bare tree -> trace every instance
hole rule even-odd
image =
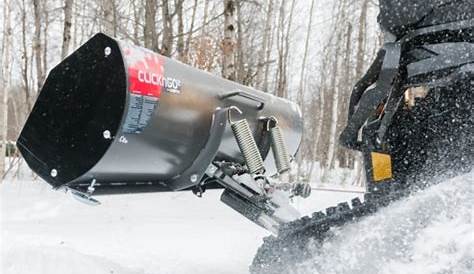
[[[8,98],[10,63],[10,50],[12,33],[11,22],[11,12],[10,1],[6,0],[4,3],[3,12],[4,23],[3,30],[3,37],[1,46],[0,56],[0,60],[3,65],[0,68],[0,89],[2,92],[2,96],[0,102],[0,172],[0,178],[4,175],[6,168],[5,158],[6,154],[6,148],[8,139],[7,135],[8,131]],[[0,179],[0,184],[2,180]]]
[[[341,80],[337,77],[340,72],[340,64],[341,42],[343,42],[342,35],[340,28],[340,24],[345,18],[345,14],[344,9],[348,0],[344,0],[339,7],[339,12],[340,16],[336,19],[337,33],[334,54],[334,59],[331,73],[332,93],[332,100],[331,115],[329,137],[328,156],[327,161],[325,165],[327,169],[333,169],[335,156],[337,149],[337,126],[339,122],[339,117],[340,110],[339,106],[340,102],[340,86],[337,82]]]
[[[264,77],[262,85],[262,89],[263,91],[268,92],[268,82],[270,71],[270,65],[271,61],[270,60],[273,46],[274,36],[273,24],[274,20],[273,11],[273,0],[270,0],[268,9],[267,14],[267,20],[269,20],[269,22],[270,26],[266,44],[265,60],[264,69]]]
[[[35,29],[34,31],[33,48],[33,52],[35,57],[37,84],[38,91],[41,87],[44,77],[42,58],[41,32],[41,27],[42,19],[41,21],[42,9],[42,3],[38,0],[33,0],[34,22]]]
[[[160,53],[165,56],[171,56],[173,44],[173,22],[172,17],[174,16],[170,13],[169,6],[169,1],[167,0],[162,0],[162,28],[163,26],[162,33],[162,43]]]
[[[61,53],[61,58],[65,58],[68,53],[70,45],[71,37],[72,15],[72,11],[74,3],[74,0],[65,0],[64,11],[64,15],[63,36],[63,41]]]
[[[142,2],[138,0],[133,0],[130,2],[132,7],[133,13],[133,20],[134,18],[133,25],[133,42],[138,45],[140,45],[140,34],[141,36],[140,29],[140,22],[141,22],[143,6],[136,2]],[[145,25],[146,23],[146,17],[147,15],[145,13]],[[146,31],[143,32],[146,33]]]
[[[339,83],[340,96],[341,96],[339,109],[344,110],[340,112],[339,116],[343,116],[338,119],[337,129],[336,133],[337,137],[345,126],[347,121],[343,118],[345,113],[348,108],[351,87],[350,87],[353,77],[352,70],[352,33],[353,29],[351,23],[347,23],[347,29],[345,32],[345,45],[343,55],[344,57],[341,70],[342,71],[341,80],[337,83]],[[341,146],[337,146],[337,158],[339,162],[339,167],[346,168],[352,168],[353,162],[353,155],[351,151]]]
[[[22,57],[22,64],[21,68],[25,100],[26,109],[28,112],[31,108],[31,104],[30,99],[31,101],[30,91],[29,74],[28,72],[30,68],[27,43],[27,10],[26,1],[22,0],[21,11],[21,31]]]
[[[183,0],[175,0],[175,6],[177,17],[178,24],[177,28],[178,32],[176,49],[178,54],[177,59],[181,61],[184,61],[184,34],[183,36],[184,30],[183,7]]]
[[[356,77],[357,77],[361,76],[363,68],[364,60],[365,41],[366,33],[366,28],[368,5],[369,0],[363,0],[363,1],[359,18],[358,38],[357,43],[357,59],[355,73]]]
[[[304,84],[305,76],[306,64],[308,56],[309,44],[312,27],[313,16],[313,12],[315,4],[315,0],[312,0],[311,4],[309,17],[306,35],[305,42],[304,52],[303,57],[301,71],[300,75],[300,79],[298,95],[298,102],[301,106],[304,101]]]
[[[235,47],[234,55],[235,61],[235,81],[237,82],[246,84],[244,79],[246,74],[244,66],[245,59],[244,50],[244,40],[243,29],[242,31],[243,26],[242,21],[243,21],[241,9],[241,5],[243,5],[243,2],[239,0],[235,0],[236,14],[236,27],[237,27]]]
[[[192,12],[190,27],[190,31],[189,32],[185,43],[184,52],[184,58],[183,62],[188,63],[188,58],[190,47],[191,42],[193,33],[196,15],[196,13],[198,5],[198,0],[194,0],[194,2]]]
[[[223,77],[230,80],[236,80],[235,63],[235,47],[236,43],[235,20],[235,8],[236,2],[233,0],[224,0],[224,37],[221,45],[222,49],[222,73]]]
[[[305,92],[304,88],[306,64],[308,56],[308,52],[310,36],[312,27],[313,13],[315,2],[315,0],[312,0],[311,5],[306,35],[304,51],[301,70],[299,88],[297,96],[297,100],[299,105],[303,107],[303,112],[305,112],[304,106],[305,98]],[[306,150],[300,150],[297,156],[298,166],[297,178],[301,177],[302,169],[302,162],[305,157],[304,157],[303,153],[306,152],[308,153],[312,150],[310,149]]]
[[[208,21],[209,11],[209,1],[211,0],[204,0],[203,16],[202,20],[202,24],[201,35],[204,35],[206,32],[207,25]]]
[[[49,15],[50,17],[50,12],[45,5],[43,9],[42,8],[43,19],[44,21],[42,25],[43,40],[42,45],[42,70],[44,74],[41,82],[41,86],[48,71],[48,52],[49,54],[48,45],[48,41],[49,41],[48,37],[50,22]]]
[[[289,66],[289,61],[288,63],[290,50],[290,36],[292,32],[292,28],[293,18],[296,0],[293,0],[291,3],[289,16],[286,28],[286,31],[284,35],[284,43],[285,41],[284,52],[283,64],[282,68],[283,70],[282,77],[283,75],[282,83],[283,91],[282,97],[288,98],[288,75],[287,70]]]
[[[103,29],[103,32],[108,35],[112,36],[116,36],[116,28],[117,30],[116,21],[116,15],[115,4],[114,0],[102,0],[102,7],[103,15],[102,13],[103,19],[102,25]]]
[[[278,56],[277,79],[277,95],[281,97],[288,98],[288,92],[287,90],[288,86],[288,77],[287,73],[290,42],[290,36],[293,18],[293,16],[296,0],[292,0],[288,18],[286,26],[285,23],[285,18],[287,13],[285,8],[287,1],[282,0],[280,5],[278,31]]]
[[[154,50],[156,50],[158,46],[158,40],[156,30],[156,17],[157,1],[155,0],[146,0],[145,5],[145,14],[144,37],[144,43],[145,47]]]
[[[267,5],[265,21],[265,27],[263,33],[262,42],[262,46],[258,54],[258,61],[257,65],[256,78],[257,88],[263,89],[264,85],[263,79],[264,75],[264,69],[266,66],[267,61],[268,63],[267,54],[268,49],[270,46],[270,37],[272,28],[271,23],[272,23],[273,5],[273,0],[267,0]]]

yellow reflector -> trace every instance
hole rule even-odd
[[[376,182],[392,178],[392,171],[391,156],[388,154],[379,153],[375,152],[371,152],[372,165],[373,179]]]

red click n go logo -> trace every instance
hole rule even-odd
[[[145,56],[143,59],[131,64],[128,68],[129,90],[132,93],[159,98],[161,94],[162,89],[164,86],[164,67],[163,65],[164,61],[162,57],[158,55],[149,52],[145,52]]]

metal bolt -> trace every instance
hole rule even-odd
[[[110,139],[111,138],[111,134],[109,130],[105,130],[103,133],[103,137],[106,139]]]
[[[213,176],[217,170],[217,167],[212,164],[210,166],[209,164],[207,171],[205,172],[209,175]]]
[[[125,136],[120,136],[119,141],[121,143],[127,144],[128,142],[128,141]]]
[[[56,169],[52,169],[50,173],[50,174],[53,178],[57,176],[58,173]]]
[[[95,177],[93,180],[92,178],[91,185],[87,188],[87,192],[90,196],[95,190],[95,188],[94,188],[96,181]]]
[[[192,176],[191,174],[190,180],[192,183],[196,183],[198,179],[198,175],[197,174],[193,174]]]
[[[111,48],[110,47],[106,47],[104,50],[104,53],[107,58],[111,53]]]

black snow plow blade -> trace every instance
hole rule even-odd
[[[267,175],[290,171],[290,160],[294,158],[302,137],[302,116],[298,106],[293,102],[214,76],[143,48],[114,39],[103,34],[97,34],[55,67],[48,76],[17,142],[18,147],[30,168],[55,189],[64,189],[79,201],[92,205],[101,204],[93,195],[171,191],[191,191],[200,198],[208,188],[225,188],[220,200],[243,216],[274,233],[279,226],[300,217],[299,213],[289,202],[289,194],[306,197],[312,192],[308,184],[297,183],[280,186]]]
[[[265,160],[268,154],[269,146],[261,117],[273,117],[279,121],[279,126],[288,141],[288,153],[295,154],[300,142],[302,131],[302,120],[297,104],[212,75],[160,55],[149,50],[114,39],[103,34],[97,34],[55,67],[49,74],[17,142],[18,147],[31,169],[55,188],[65,187],[93,195],[184,190],[195,187],[204,179],[206,170],[213,161],[243,162],[239,148],[227,122],[227,109],[232,106],[243,113],[233,115],[234,119],[246,119]]]

